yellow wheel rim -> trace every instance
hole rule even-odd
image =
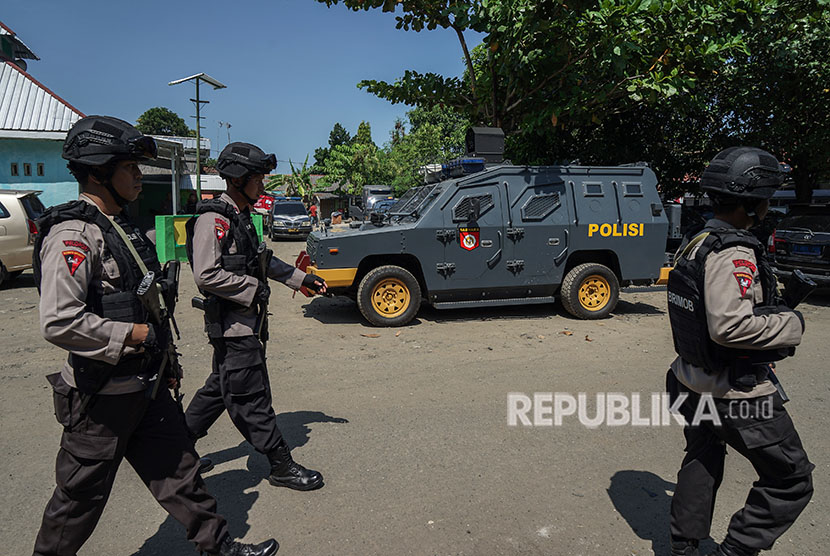
[[[395,278],[388,278],[379,282],[372,290],[372,306],[378,314],[386,318],[394,318],[404,313],[409,307],[411,300],[411,295],[409,290],[403,282]]]
[[[582,308],[589,311],[598,311],[605,307],[609,302],[611,297],[611,290],[610,285],[607,279],[599,275],[590,275],[581,284],[579,289],[578,296],[579,302]]]

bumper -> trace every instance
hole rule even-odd
[[[358,268],[319,269],[310,264],[306,269],[307,273],[315,274],[324,280],[329,288],[345,288],[351,286],[354,282]]]
[[[290,238],[295,237],[306,237],[312,230],[312,226],[286,227],[281,226],[279,227],[271,227],[271,237],[286,237]]]
[[[806,277],[812,279],[821,288],[830,287],[830,275],[822,274],[817,274],[802,270],[802,271]],[[792,272],[793,271],[773,266],[773,270],[776,276],[783,282],[791,276]]]

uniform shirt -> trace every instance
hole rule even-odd
[[[238,249],[230,231],[231,221],[218,213],[209,212],[201,215],[196,220],[192,242],[193,254],[193,274],[197,286],[202,290],[238,304],[243,307],[226,311],[223,324],[223,336],[228,337],[239,337],[253,335],[256,324],[256,306],[252,305],[258,286],[258,281],[255,277],[247,275],[239,275],[222,269],[221,260],[225,244],[230,241],[229,254],[238,254]],[[268,276],[296,290],[300,288],[306,273],[273,256],[269,270]],[[227,193],[223,193],[220,199],[228,203],[239,212],[239,208]],[[242,218],[251,218],[247,207],[241,214]]]
[[[104,318],[88,310],[87,297],[92,290],[98,295],[120,291],[121,280],[118,265],[105,245],[103,234],[98,226],[79,220],[70,220],[55,225],[43,240],[41,251],[41,286],[39,312],[42,334],[47,341],[74,354],[114,365],[124,356],[137,353],[139,348],[125,345],[125,341],[132,330],[133,324]],[[147,385],[134,376],[113,377],[99,393],[104,394],[121,394],[143,390]],[[76,386],[73,369],[67,360],[61,372],[63,380],[72,387]],[[81,194],[79,199],[94,205],[93,199]]]
[[[732,348],[759,350],[794,347],[800,343],[803,331],[801,321],[794,312],[765,315],[753,315],[753,306],[763,303],[763,290],[754,250],[743,246],[736,246],[708,254],[705,261],[704,290],[703,294],[707,315],[707,324],[711,339],[718,344]],[[691,390],[700,393],[711,393],[713,397],[730,399],[762,397],[776,392],[775,386],[768,380],[762,381],[750,391],[736,390],[729,384],[728,373],[707,374],[703,368],[693,365],[678,356],[670,366],[678,380]],[[707,228],[733,228],[735,227],[716,218],[706,223]],[[690,259],[695,257],[701,241],[686,255]]]

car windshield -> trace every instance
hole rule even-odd
[[[298,202],[296,203],[275,203],[273,209],[274,215],[285,216],[303,216],[307,215],[304,205]]]
[[[412,216],[418,218],[435,198],[442,192],[444,183],[442,182],[436,184],[426,185],[413,188],[407,191],[396,204],[392,206],[388,212],[389,216],[395,216],[399,217]]]
[[[809,230],[814,233],[826,233],[830,232],[830,214],[826,215],[799,215],[789,216],[783,219],[776,228],[779,230]]]
[[[36,195],[30,194],[20,199],[23,205],[29,219],[34,220],[40,218],[45,211],[45,207]]]

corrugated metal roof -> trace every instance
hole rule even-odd
[[[68,131],[74,123],[84,116],[83,114],[15,65],[9,62],[3,62],[0,66],[0,130],[25,131]]]

